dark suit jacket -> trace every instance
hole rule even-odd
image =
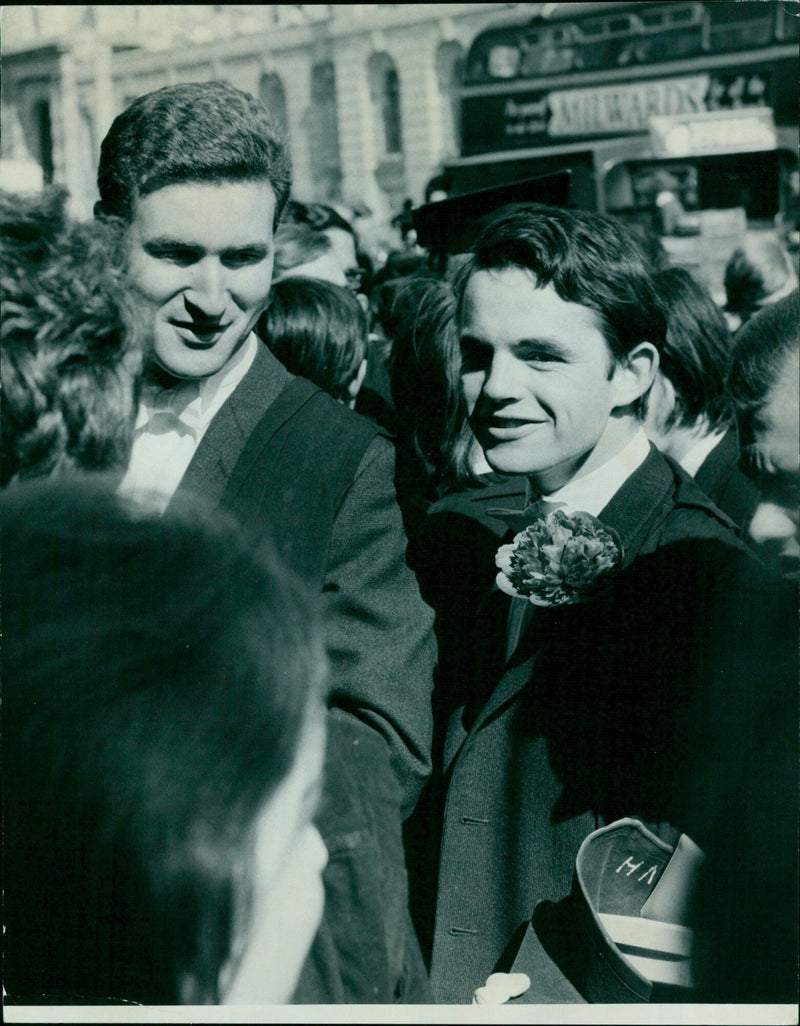
[[[429,772],[432,723],[431,698],[436,651],[431,610],[422,601],[416,581],[405,560],[406,541],[393,486],[394,453],[390,441],[375,436],[355,471],[336,514],[329,541],[322,589],[326,601],[328,650],[332,661],[332,703],[371,726],[387,740],[406,815],[412,807]],[[286,503],[281,506],[284,524],[267,522],[262,504],[244,489],[230,486],[245,447],[263,415],[293,378],[266,348],[260,345],[254,364],[211,423],[175,495],[193,493],[232,512],[252,535],[269,535],[291,562],[293,541],[298,537],[294,521],[306,517],[310,526],[316,510],[303,496],[292,502],[292,480],[286,480]],[[320,417],[352,418],[357,416],[318,389],[315,397]],[[257,479],[270,455],[268,437],[259,452],[247,451],[247,479]],[[298,452],[298,459],[317,461],[321,485],[329,470],[314,452]]]
[[[759,492],[755,485],[739,468],[739,447],[736,429],[730,428],[719,443],[711,452],[695,474],[694,479],[700,489],[745,532],[752,518],[759,501]]]
[[[477,673],[470,701],[451,715],[444,755],[447,787],[431,972],[435,997],[442,1002],[470,1002],[473,991],[497,968],[509,966],[518,941],[539,899],[559,900],[570,892],[577,848],[591,830],[626,815],[639,816],[668,841],[676,840],[673,826],[682,816],[674,801],[688,734],[686,717],[697,682],[696,663],[709,642],[703,611],[728,586],[741,562],[752,559],[729,520],[710,503],[678,465],[652,448],[649,456],[599,516],[617,530],[625,548],[623,566],[604,595],[588,603],[537,610],[525,635],[507,664],[502,652],[509,599],[495,591],[482,614],[490,641],[474,656]]]
[[[430,988],[408,912],[407,881],[402,842],[402,814],[410,811],[429,772],[432,722],[431,697],[435,651],[432,613],[424,603],[405,559],[406,542],[393,485],[394,454],[390,442],[375,434],[360,459],[351,461],[336,440],[337,430],[356,439],[370,438],[352,422],[358,416],[314,387],[303,392],[309,403],[302,422],[283,412],[292,377],[263,345],[250,370],[212,421],[175,495],[198,494],[234,514],[255,541],[266,536],[293,567],[321,587],[326,603],[327,646],[333,670],[322,802],[315,821],[330,853],[324,876],[326,902],[323,920],[293,997],[300,1004],[429,1002]],[[274,495],[276,458],[287,464],[297,472],[286,477],[281,495]],[[264,431],[265,412],[282,410]]]

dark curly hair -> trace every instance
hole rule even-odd
[[[221,81],[169,85],[138,98],[116,118],[102,144],[97,178],[100,200],[95,208],[96,213],[131,220],[136,199],[168,185],[189,182],[212,182],[265,180],[271,185],[276,197],[275,226],[288,199],[291,177],[291,163],[285,138],[265,106],[254,97]]]
[[[123,282],[124,262],[121,225],[115,222],[77,223],[66,214],[67,192],[55,186],[34,197],[0,193],[0,229],[3,239],[0,249],[0,343],[3,402],[0,411],[0,483],[70,471],[96,471],[125,468],[129,455],[138,396],[138,382],[146,343],[145,328],[126,294]]]

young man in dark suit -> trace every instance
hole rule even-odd
[[[444,803],[437,904],[432,945],[431,976],[437,1001],[468,1002],[490,974],[510,968],[525,937],[517,965],[532,981],[525,999],[534,1002],[645,1000],[653,998],[655,983],[631,964],[609,937],[590,901],[570,895],[580,846],[599,828],[633,816],[637,839],[657,851],[672,851],[684,826],[677,797],[689,730],[687,717],[699,683],[695,669],[710,640],[704,616],[750,556],[729,519],[712,504],[682,469],[650,444],[641,426],[646,398],[658,369],[665,328],[649,272],[625,229],[601,216],[532,205],[499,216],[483,230],[455,281],[464,395],[473,410],[471,423],[491,467],[501,473],[527,475],[530,503],[525,516],[510,514],[517,540],[499,556],[498,586],[482,608],[471,682],[455,682],[460,702],[452,702],[443,743]],[[643,873],[641,903],[658,877]]]
[[[430,768],[432,674],[435,657],[431,615],[404,560],[406,543],[393,486],[393,447],[378,429],[305,380],[289,374],[255,335],[254,326],[268,303],[273,263],[273,235],[290,190],[290,163],[286,146],[263,105],[247,94],[220,82],[168,86],[139,98],[116,118],[100,150],[98,213],[127,222],[130,288],[153,319],[153,347],[123,491],[147,495],[162,509],[181,493],[196,493],[232,512],[254,540],[269,535],[289,565],[323,592],[332,676],[327,786],[318,821],[331,856],[326,874],[327,908],[322,937],[301,982],[300,1001],[391,1000],[414,943],[407,944],[401,914],[384,939],[382,912],[348,904],[358,881],[403,909],[405,873],[399,839],[400,814],[411,811]],[[355,976],[342,968],[366,947],[375,961],[374,971]]]

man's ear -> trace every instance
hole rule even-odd
[[[613,377],[617,402],[615,406],[622,407],[631,404],[648,392],[654,382],[659,366],[659,354],[657,348],[650,342],[641,342],[628,353],[624,361],[617,364]]]

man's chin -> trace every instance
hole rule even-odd
[[[224,359],[222,353],[210,349],[200,352],[183,351],[179,350],[175,356],[171,353],[163,355],[154,350],[152,360],[154,365],[164,374],[176,379],[185,380],[196,380],[210,377],[219,371],[231,357]]]

